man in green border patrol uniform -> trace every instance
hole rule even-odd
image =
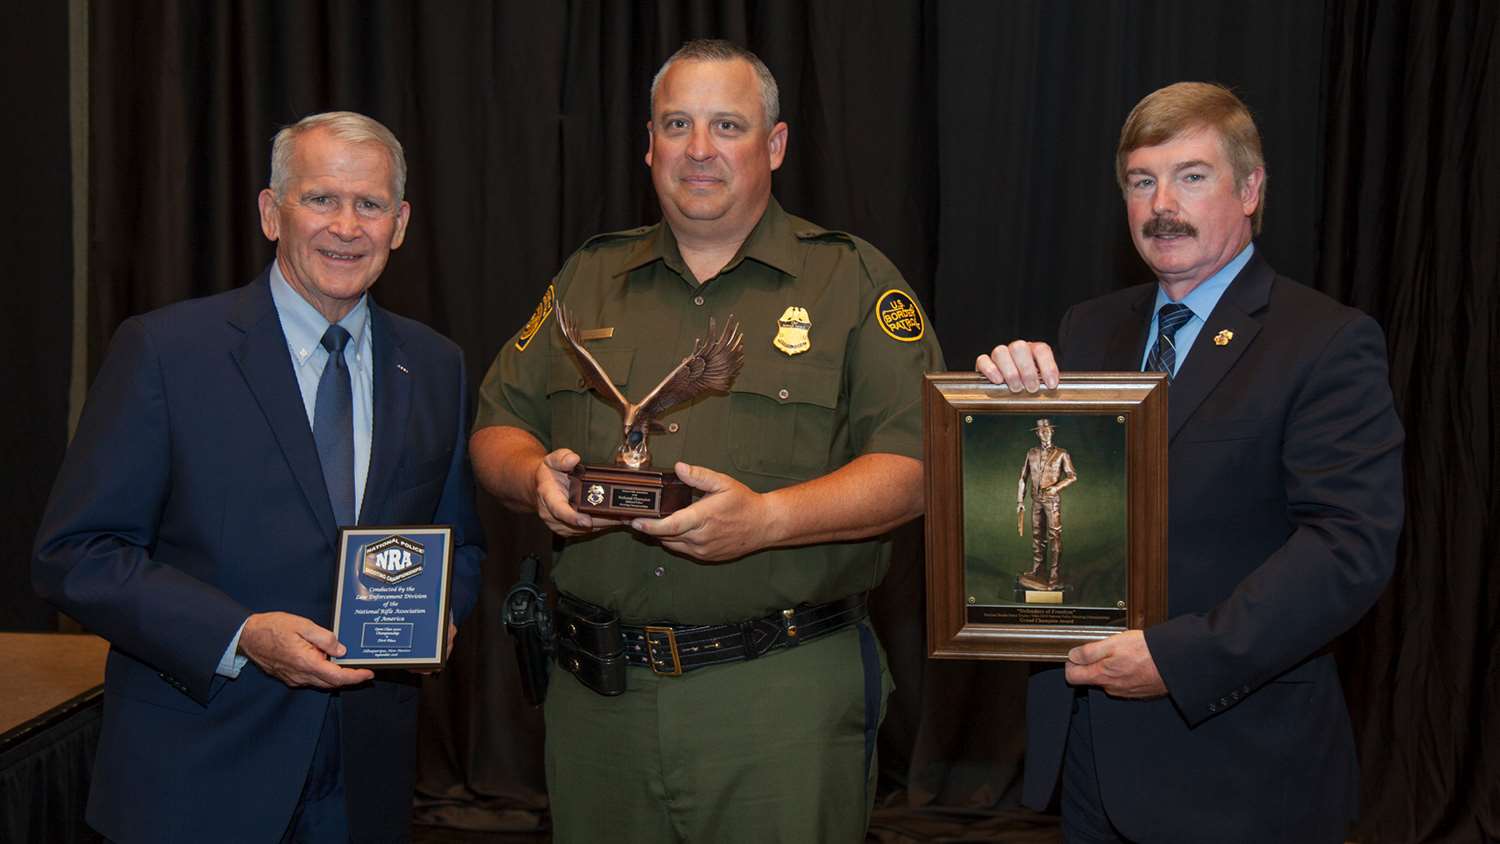
[[[869,243],[788,215],[771,196],[771,173],[783,162],[787,141],[774,78],[756,56],[725,41],[690,42],[664,64],[653,84],[647,160],[663,211],[663,224],[594,237],[568,260],[527,325],[503,348],[486,377],[471,450],[480,482],[513,510],[535,511],[565,543],[557,560],[559,658],[546,705],[547,770],[556,841],[862,841],[873,801],[875,740],[890,684],[881,650],[865,618],[864,595],[882,580],[891,558],[888,531],[923,512],[920,393],[922,372],[942,368],[941,352],[917,300],[892,264]],[[738,320],[744,333],[744,365],[728,396],[708,394],[666,413],[651,440],[652,460],[695,489],[695,503],[663,518],[616,521],[577,513],[568,503],[568,472],[580,462],[607,463],[622,437],[620,415],[586,389],[553,324],[555,304],[563,303],[592,353],[625,395],[637,400],[708,335],[709,321]]]

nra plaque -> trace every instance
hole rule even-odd
[[[450,526],[364,526],[340,530],[333,627],[334,634],[347,649],[345,656],[332,660],[342,666],[380,668],[440,668],[446,660],[452,544]]]

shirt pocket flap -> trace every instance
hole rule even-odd
[[[835,408],[838,402],[841,374],[840,370],[803,364],[757,365],[757,361],[748,359],[732,387],[732,392],[753,393],[779,403],[799,403],[810,404],[829,409]]]
[[[557,353],[549,358],[546,392],[550,394],[567,391],[585,393],[589,388],[583,377],[582,371],[571,355],[566,353]],[[614,385],[621,388],[628,383],[634,355],[634,349],[596,350],[590,351]],[[628,401],[633,397],[627,396]]]

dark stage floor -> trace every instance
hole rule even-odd
[[[978,812],[898,809],[877,809],[868,838],[869,844],[915,844],[929,842],[1004,842],[1008,844],[1056,844],[1062,840],[1056,817],[1039,815],[1026,809]],[[419,844],[540,844],[550,841],[548,833],[476,832],[440,827],[417,825],[414,829],[414,843]]]

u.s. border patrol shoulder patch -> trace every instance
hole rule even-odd
[[[921,339],[925,332],[925,321],[914,297],[904,291],[892,288],[880,296],[876,306],[877,315],[882,330],[893,339],[903,342],[914,342]]]
[[[549,284],[538,306],[519,334],[515,343],[516,351],[524,351],[532,340],[539,332],[541,328],[554,309],[555,290],[553,285]]]

